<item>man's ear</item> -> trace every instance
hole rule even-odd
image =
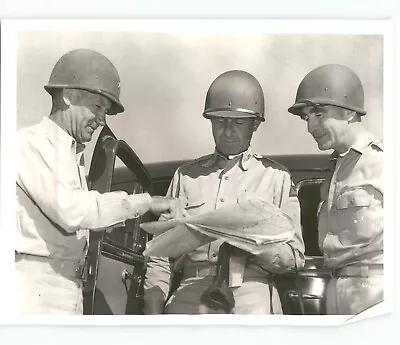
[[[345,109],[347,110],[344,111],[344,115],[345,119],[348,123],[352,122],[356,119],[357,115],[358,114],[354,111]]]
[[[63,89],[62,93],[64,104],[68,107],[72,104],[74,104],[74,101],[76,97],[76,90],[72,89]]]
[[[258,128],[261,123],[261,122],[259,119],[255,119],[254,123],[253,132],[255,132]]]

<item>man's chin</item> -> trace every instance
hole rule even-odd
[[[217,147],[218,151],[223,154],[227,156],[232,155],[237,155],[247,150],[240,147],[241,148],[236,147],[222,146],[224,147]]]
[[[82,142],[81,143],[83,144],[91,141],[93,136],[92,134],[88,133],[87,133],[81,138]]]
[[[329,144],[325,143],[321,143],[321,144],[317,142],[318,148],[322,151],[326,151],[331,149],[331,146]]]

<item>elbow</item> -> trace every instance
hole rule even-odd
[[[59,214],[57,218],[58,219],[57,224],[62,227],[62,229],[68,233],[73,233],[78,231],[83,227],[80,227],[78,222],[71,220],[68,216],[60,214]]]
[[[62,229],[68,233],[73,233],[83,228],[86,228],[83,223],[84,223],[84,219],[71,210],[61,208],[57,210],[54,217],[54,220]]]

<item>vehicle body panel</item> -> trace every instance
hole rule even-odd
[[[156,219],[148,213],[142,217],[126,221],[124,226],[112,229],[105,233],[91,232],[91,239],[89,249],[89,272],[84,295],[85,314],[141,314],[143,310],[143,284],[145,269],[143,253],[148,236],[139,227],[139,223]],[[268,157],[288,168],[291,174],[300,200],[302,230],[307,256],[305,270],[275,277],[285,314],[325,314],[324,303],[327,273],[322,267],[322,257],[318,247],[317,212],[320,201],[319,189],[322,182],[329,174],[329,155],[282,155]],[[147,191],[153,195],[165,195],[175,170],[190,161],[185,160],[153,163],[143,165],[131,148],[125,142],[116,139],[112,131],[105,127],[99,137],[93,156],[89,181],[91,187],[101,192],[117,190],[124,190],[129,193],[139,193]],[[118,157],[123,161],[122,165],[116,165],[115,161]]]

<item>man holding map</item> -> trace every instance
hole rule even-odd
[[[187,216],[193,217],[228,206],[248,202],[260,205],[267,202],[286,215],[290,222],[294,236],[287,240],[272,242],[265,246],[257,255],[242,248],[232,250],[229,265],[229,287],[234,297],[235,305],[232,312],[236,314],[260,314],[283,313],[278,293],[275,287],[273,274],[286,272],[296,267],[301,268],[304,263],[304,244],[301,236],[300,215],[300,208],[290,175],[286,168],[251,151],[250,143],[252,136],[264,119],[264,97],[262,88],[255,77],[245,71],[233,70],[224,73],[215,79],[208,90],[203,116],[211,121],[215,147],[214,153],[195,160],[177,169],[166,195],[179,198],[186,207]],[[171,313],[176,314],[195,314],[204,312],[200,297],[214,281],[217,270],[218,255],[221,244],[226,241],[220,238],[197,248],[192,251],[172,260],[166,257],[150,257],[148,261],[145,285],[145,314]],[[182,278],[178,288],[173,291],[170,283],[176,271],[181,272]],[[268,233],[268,222],[264,229]]]

